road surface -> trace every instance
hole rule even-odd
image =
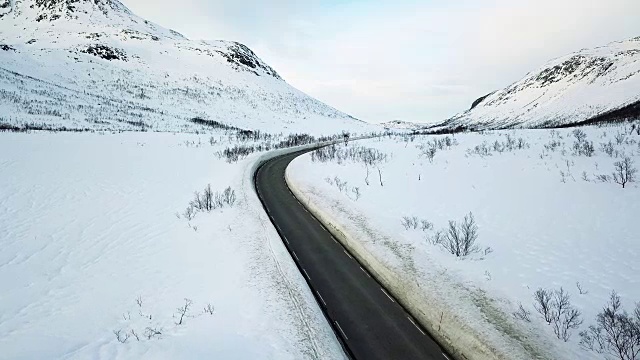
[[[293,259],[302,273],[349,356],[359,360],[390,359],[407,360],[413,359],[444,360],[449,359],[440,347],[396,301],[320,223],[298,201],[287,186],[284,177],[286,167],[296,157],[306,152],[301,151],[272,159],[261,166],[256,172],[254,181],[259,197]]]

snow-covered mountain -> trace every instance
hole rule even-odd
[[[521,80],[503,89],[489,94],[476,100],[470,109],[446,121],[443,125],[476,129],[521,127],[530,128],[563,126],[589,122],[598,119],[606,120],[610,119],[617,120],[631,116],[640,116],[640,36],[626,41],[615,42],[593,49],[586,49],[552,60],[540,68],[528,74]]]
[[[312,98],[287,84],[278,73],[243,44],[227,41],[192,41],[175,31],[167,29],[138,17],[117,0],[0,0],[0,127],[113,130],[192,131],[203,127],[190,121],[194,118],[202,118],[242,128],[279,132],[335,133],[344,130],[365,130],[373,127]]]

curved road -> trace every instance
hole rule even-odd
[[[396,359],[401,360],[420,359],[449,360],[440,347],[365,269],[358,262],[298,201],[288,188],[284,179],[285,169],[292,159],[310,150],[305,150],[278,157],[268,161],[258,168],[255,175],[255,187],[266,210],[295,262],[308,283],[321,307],[349,356],[356,359]]]

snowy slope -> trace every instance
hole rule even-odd
[[[147,21],[133,14],[121,3],[115,0],[0,0],[0,125],[24,127],[27,123],[37,127],[77,129],[139,130],[166,131],[192,131],[199,128],[188,120],[199,117],[243,128],[275,132],[335,133],[344,130],[356,131],[373,128],[310,97],[287,84],[273,69],[242,44],[226,41],[191,41],[178,33]]]
[[[640,102],[640,36],[629,40],[617,42],[593,49],[586,49],[551,61],[540,68],[528,74],[521,80],[501,90],[497,91],[475,101],[472,108],[446,121],[445,125],[475,129],[523,127],[527,128],[552,127],[584,122],[595,117]],[[635,116],[640,112],[636,108]]]

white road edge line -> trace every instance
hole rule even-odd
[[[343,248],[344,253],[348,255],[349,257],[349,258],[353,259],[353,257],[344,249]]]
[[[289,244],[289,242],[287,238],[285,238],[287,237],[283,235],[282,237],[284,241],[288,244]]]
[[[335,237],[332,236],[333,241],[337,244],[338,244],[338,242]]]
[[[308,279],[310,280],[310,277],[305,269],[303,269],[303,271],[305,275],[307,278]]]
[[[412,324],[424,335],[426,335],[426,332],[425,334],[419,326],[418,328],[418,326],[411,317],[407,316],[409,317],[407,317]],[[443,354],[444,356],[444,353]],[[445,356],[446,358],[446,355]]]
[[[369,278],[370,276],[367,271],[363,268],[362,267],[361,265],[360,268]]]
[[[296,252],[292,250],[292,253],[295,258],[299,261],[299,259],[296,253],[294,253]]]
[[[382,288],[380,288],[385,295],[393,302],[395,302],[395,300]]]
[[[348,338],[345,333],[340,326],[338,322],[339,321],[335,321],[335,323],[341,333],[344,337],[344,338],[348,340]]]
[[[446,358],[444,359],[450,360],[446,354],[444,353],[441,354]]]
[[[327,305],[320,293],[317,290],[316,292],[321,301],[324,305],[326,307]]]

